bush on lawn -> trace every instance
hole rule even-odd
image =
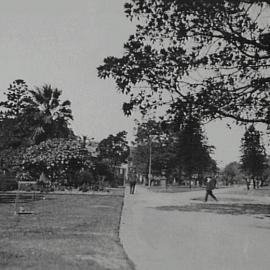
[[[30,147],[26,148],[8,149],[1,151],[0,155],[2,166],[7,170],[16,173],[18,180],[38,180],[41,174],[43,173],[48,177],[49,181],[57,185],[70,186],[74,185],[74,179],[76,179],[76,174],[83,169],[92,169],[92,160],[90,152],[78,141],[73,139],[53,139],[42,142],[38,145],[34,145]],[[92,176],[90,181],[94,181]]]
[[[91,156],[87,149],[82,146],[80,142],[76,140],[66,139],[55,139],[51,140],[48,140],[37,145],[28,148],[23,157],[23,166],[24,170],[29,171],[32,176],[38,177],[43,172],[48,176],[51,181],[57,181],[62,184],[67,186],[72,185],[73,180],[77,172],[84,168],[91,168],[92,166]]]

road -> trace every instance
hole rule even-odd
[[[153,192],[142,186],[138,186],[134,195],[129,195],[127,188],[124,204],[120,229],[120,237],[127,254],[136,266],[136,270],[202,270],[206,269],[225,270],[268,270],[270,266],[269,250],[270,246],[270,218],[243,214],[234,215],[230,214],[220,214],[213,211],[201,211],[201,206],[217,207],[225,202],[229,208],[233,195],[224,195],[224,190],[214,190],[220,200],[216,203],[211,201],[204,203],[198,200],[191,200],[191,198],[203,198],[204,191],[199,191],[180,193],[159,193]],[[270,205],[269,197],[255,199],[260,203]],[[178,211],[184,206],[192,206],[193,211]],[[251,203],[257,203],[253,197]]]

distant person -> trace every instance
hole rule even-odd
[[[209,195],[216,201],[218,201],[214,194],[213,193],[213,189],[217,188],[216,187],[216,179],[211,177],[207,177],[206,182],[206,190],[205,201],[206,203],[208,199],[208,195]]]
[[[249,177],[246,177],[245,180],[246,180],[247,190],[250,190],[250,187],[251,181]]]
[[[133,172],[131,172],[131,174],[129,176],[130,192],[130,194],[134,194],[137,181],[136,176],[137,175]]]

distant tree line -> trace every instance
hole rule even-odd
[[[151,119],[142,123],[138,123],[137,131],[132,156],[132,164],[136,167],[138,172],[148,177],[150,163],[150,150],[151,152],[151,173],[154,175],[160,175],[165,174],[170,182],[176,181],[180,184],[187,180],[190,186],[192,177],[201,184],[205,175],[214,174],[217,170],[216,163],[211,156],[215,147],[208,145],[207,138],[202,129],[199,119],[192,117],[182,125],[176,129],[174,125],[163,120],[158,121]]]

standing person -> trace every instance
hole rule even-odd
[[[246,177],[245,180],[246,180],[247,190],[250,190],[250,186],[251,182],[249,177]]]
[[[133,170],[129,176],[130,192],[130,194],[134,194],[135,191],[136,181],[137,183],[136,179],[136,175],[134,171]]]
[[[206,186],[206,190],[205,201],[206,203],[208,199],[208,195],[209,195],[216,201],[218,201],[214,194],[213,195],[213,190],[216,186],[216,182],[215,178],[209,177],[207,177]]]

